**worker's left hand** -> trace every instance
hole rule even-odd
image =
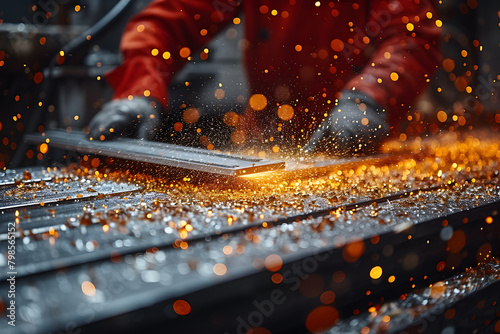
[[[139,97],[135,97],[131,100],[126,98],[113,100],[105,103],[99,113],[94,116],[89,125],[90,132],[89,137],[98,140],[111,139],[120,136],[133,137],[152,140],[155,136],[161,123],[160,117],[164,109],[159,102],[151,98]]]
[[[372,153],[380,147],[383,141],[389,135],[389,126],[387,120],[387,114],[384,109],[377,104],[373,99],[358,91],[347,90],[342,92],[343,94],[336,107],[334,107],[330,114],[317,129],[303,150],[306,153],[311,153],[317,151],[321,151],[332,154],[342,156],[352,155],[358,153]]]

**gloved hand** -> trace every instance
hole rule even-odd
[[[389,134],[389,126],[387,120],[387,114],[384,109],[377,104],[373,99],[358,91],[348,90],[344,90],[341,98],[330,114],[317,129],[303,150],[306,153],[311,153],[317,151],[321,151],[340,156],[347,156],[359,153],[372,153],[380,147],[383,141]]]
[[[131,100],[127,99],[119,99],[110,101],[104,104],[100,112],[94,116],[89,125],[90,132],[88,136],[96,140],[100,140],[102,134],[105,139],[110,139],[120,136],[133,137],[152,140],[155,136],[161,123],[160,117],[163,112],[163,108],[159,102],[153,99],[142,97],[135,97]]]

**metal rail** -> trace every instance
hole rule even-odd
[[[424,192],[431,192],[448,187],[448,185],[438,185],[430,187],[417,189],[411,189],[375,199],[369,199],[356,202],[337,205],[324,209],[286,217],[282,217],[269,220],[262,219],[250,224],[237,224],[219,229],[211,232],[185,238],[184,241],[191,243],[217,237],[223,234],[235,234],[246,230],[258,228],[264,228],[263,225],[270,227],[304,220],[308,220],[320,217],[327,217],[339,210],[350,211],[371,205],[374,203],[383,203],[400,199]],[[22,266],[18,268],[18,277],[30,276],[46,272],[60,268],[68,268],[90,263],[109,260],[116,251],[98,250],[91,253],[82,254],[65,258],[59,258],[53,261],[39,262],[30,265],[29,272],[24,270]],[[121,249],[120,254],[123,256],[143,252],[153,247],[160,249],[167,249],[173,247],[173,243],[177,238],[168,238],[162,241],[144,245]],[[0,274],[0,279],[5,278]]]

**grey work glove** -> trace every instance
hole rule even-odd
[[[380,147],[383,141],[389,134],[389,126],[387,120],[387,113],[373,99],[358,91],[346,90],[336,106],[332,110],[330,114],[318,128],[303,149],[305,153],[309,153],[320,151],[340,156],[347,156],[359,153],[373,153]]]
[[[94,116],[89,125],[90,132],[88,136],[98,141],[103,134],[105,139],[110,139],[121,136],[132,137],[153,140],[161,123],[160,117],[163,112],[163,108],[159,102],[153,99],[142,97],[135,97],[131,100],[127,99],[119,99],[110,101],[104,104],[101,110]]]

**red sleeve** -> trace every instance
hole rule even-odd
[[[159,100],[166,109],[168,105],[167,92],[173,74],[180,69],[187,60],[187,57],[207,43],[213,36],[237,14],[239,2],[232,0],[217,0],[213,1],[195,0],[155,0],[130,20],[121,39],[120,49],[124,57],[124,63],[106,75],[106,79],[114,89],[114,99],[125,98],[131,95],[150,96]]]
[[[391,124],[396,125],[406,112],[417,96],[424,91],[429,80],[437,68],[441,58],[439,43],[441,30],[436,23],[437,18],[436,7],[432,0],[402,0],[396,1],[378,0],[372,2],[369,21],[366,27],[367,34],[375,46],[375,50],[368,65],[354,78],[347,84],[346,89],[354,88],[365,93],[373,98],[382,106],[388,109]]]

